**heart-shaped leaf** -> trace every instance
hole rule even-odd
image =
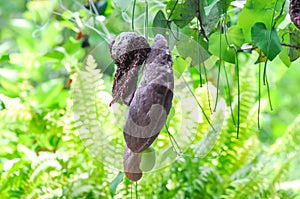
[[[155,16],[153,22],[153,33],[154,35],[159,34],[161,34],[165,36],[166,34],[166,30],[168,27],[168,22],[164,14],[160,9]]]
[[[251,36],[253,43],[254,43],[260,48],[270,61],[271,61],[281,52],[282,48],[277,32],[275,28],[273,28],[270,30],[267,29],[264,23],[258,22],[253,25],[251,29]]]

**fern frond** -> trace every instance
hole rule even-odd
[[[257,128],[257,122],[256,117],[257,119],[256,88],[255,71],[251,71],[248,67],[244,67],[240,72],[241,77],[240,78],[241,103],[240,106],[240,135],[238,140],[236,137],[236,127],[230,115],[229,109],[228,109],[221,133],[217,143],[213,150],[216,154],[222,152],[217,165],[220,168],[217,170],[224,171],[225,176],[233,174],[227,171],[233,172],[239,169],[241,165],[242,165],[249,160],[247,158],[252,157],[258,150],[256,146],[257,142],[256,138],[248,140],[251,136],[256,136]],[[237,104],[237,98],[232,105],[232,109],[236,117],[238,109]]]
[[[228,187],[224,196],[224,198],[242,198],[250,195],[254,198],[267,197],[272,198],[279,197],[286,192],[290,198],[296,198],[300,196],[300,195],[294,192],[280,189],[279,186],[282,180],[286,175],[288,170],[296,156],[295,151],[298,151],[300,146],[299,143],[300,119],[299,115],[292,124],[288,128],[285,134],[274,143],[271,147],[269,151],[263,151],[259,154],[258,154],[254,160],[249,162],[245,166],[240,168],[237,172],[232,175],[232,181]]]
[[[0,94],[0,98],[3,102],[5,105],[5,109],[1,110],[0,111],[0,120],[2,124],[10,125],[13,124],[18,124],[31,121],[32,119],[32,113],[29,107],[24,105],[19,98],[10,98]]]
[[[122,169],[123,145],[118,141],[122,140],[122,131],[118,127],[118,121],[114,124],[113,122],[114,118],[108,105],[107,101],[111,100],[111,96],[105,92],[104,85],[102,78],[102,74],[98,68],[93,57],[90,54],[87,58],[85,67],[77,70],[77,74],[74,78],[73,89],[72,87],[73,98],[74,126],[84,144],[88,149],[97,159],[101,161],[105,160],[117,166]],[[115,136],[117,131],[120,136]]]

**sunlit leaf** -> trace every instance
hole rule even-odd
[[[237,26],[233,26],[228,30],[228,34],[229,42],[233,44],[238,47],[240,47],[244,44],[245,40],[242,28],[241,28]]]
[[[177,58],[173,59],[173,65],[174,75],[179,78],[186,69],[186,67],[190,64],[187,61],[180,57],[175,57]]]
[[[221,58],[221,59],[231,63],[235,63],[235,53],[234,49],[230,48],[227,43],[226,40],[224,33],[223,35],[222,33],[220,37],[220,33],[216,32],[217,33],[213,33],[209,38],[209,52],[213,53],[212,54],[217,56]]]
[[[272,10],[257,10],[244,8],[241,12],[238,19],[238,26],[242,28],[243,30],[244,35],[245,39],[245,42],[251,43],[251,28],[255,23],[260,22],[264,23],[266,25],[267,29],[270,29],[271,27],[271,23],[270,19],[272,18],[272,14],[273,14]]]
[[[6,62],[10,60],[9,55],[3,55],[2,57],[1,55],[0,62]]]
[[[60,94],[63,88],[63,80],[61,79],[54,79],[47,82],[40,84],[37,89],[35,96],[36,101],[37,99],[38,104],[40,104],[46,107],[52,106],[53,104],[57,103],[56,99],[58,99],[58,97]]]

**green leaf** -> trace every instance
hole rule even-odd
[[[0,111],[6,108],[6,107],[3,101],[0,99]]]
[[[295,45],[300,45],[300,31],[296,29],[294,31],[290,33],[290,44]],[[291,63],[292,62],[296,60],[300,57],[300,50],[298,49],[292,48],[288,48],[288,54],[290,58]]]
[[[238,19],[238,26],[242,28],[245,38],[245,42],[247,43],[251,43],[251,28],[255,23],[260,22],[266,24],[267,28],[270,29],[271,27],[271,22],[272,14],[273,14],[272,10],[257,10],[244,8],[241,12]]]
[[[180,28],[182,28],[185,26],[196,16],[197,2],[196,0],[187,0],[181,3],[177,3],[179,2],[175,0],[171,0],[167,5],[166,7],[166,11],[170,19],[170,20],[174,21],[176,25]]]
[[[165,36],[166,34],[166,30],[168,27],[168,22],[164,14],[160,9],[155,16],[153,22],[153,28],[152,30],[154,35],[159,34],[161,34]]]
[[[66,20],[73,18],[74,16],[73,12],[69,11],[71,10],[67,10],[62,13],[62,18],[64,19],[68,19]]]
[[[200,10],[203,26],[205,31],[207,35],[210,34],[213,29],[216,25],[219,20],[220,20],[220,16],[226,12],[230,4],[231,0],[226,1],[220,0],[213,0],[211,3],[202,10]],[[200,9],[204,4],[202,0],[200,3]],[[205,11],[205,15],[203,14],[201,14],[204,10]]]
[[[282,7],[282,5],[285,0],[272,0],[267,1],[255,0],[248,0],[244,6],[244,8],[253,9],[257,10],[270,9],[270,8],[274,9],[274,4],[275,6],[276,2],[277,1],[276,11],[280,11]]]
[[[204,8],[205,12],[207,16],[209,15],[213,8],[214,7],[215,7],[220,0],[213,0],[209,5]]]
[[[221,34],[221,37],[219,32],[214,32],[209,38],[209,52],[210,52],[214,55],[220,57],[221,55],[221,59],[226,61],[230,63],[235,63],[235,53],[234,49],[230,48],[227,44],[226,39],[224,34]]]
[[[4,55],[2,55],[0,59],[0,63],[3,62],[8,62],[10,59],[8,54]]]
[[[173,65],[174,75],[178,78],[185,72],[186,68],[189,64],[188,62],[181,57],[175,57],[177,58],[173,59]],[[170,118],[170,113],[169,116]]]
[[[288,51],[288,47],[284,46],[282,46],[282,50],[279,55],[279,57],[284,64],[288,67],[291,65],[290,56],[289,58]],[[279,32],[279,36],[281,39],[281,41],[286,43],[289,42],[290,38],[289,30],[287,29],[285,30],[280,30]]]
[[[257,23],[256,23],[252,26],[251,31],[252,40],[263,52],[267,57],[271,61],[281,52],[282,48],[276,29],[274,27],[272,30],[268,30],[265,25],[264,23],[259,22]]]
[[[202,47],[199,43],[192,39],[185,38],[177,42],[176,46],[177,48],[177,50],[181,57],[182,57],[185,59],[189,57],[192,58],[192,63],[190,63],[194,66],[196,66],[200,64],[206,60],[210,57],[210,55],[207,51],[207,50]]]
[[[58,103],[59,95],[61,94],[63,87],[63,79],[53,79],[49,81],[41,84],[37,87],[37,90],[35,94],[35,99],[37,100],[38,104],[42,105],[45,107],[49,107],[57,103]]]
[[[230,44],[234,44],[235,46],[240,47],[244,44],[245,40],[242,28],[241,28],[238,26],[232,26],[228,31],[228,36]]]
[[[291,63],[288,53],[288,47],[283,47],[281,53],[280,51],[279,57],[284,64],[288,67],[292,64]]]
[[[111,194],[113,197],[116,193],[116,190],[119,184],[123,181],[124,175],[124,173],[120,171],[119,172],[112,182],[111,181],[110,188]]]
[[[57,60],[62,60],[64,57],[65,59],[65,57],[64,53],[63,53],[59,51],[55,50],[56,51],[49,52],[44,55],[44,57],[56,60],[59,61]]]

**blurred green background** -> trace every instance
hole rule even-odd
[[[257,126],[258,92],[258,67],[263,68],[263,63],[255,64],[259,53],[242,53],[239,57],[241,100],[240,137],[236,140],[236,128],[230,116],[229,101],[226,91],[225,75],[221,74],[220,94],[227,102],[226,116],[222,127],[216,135],[211,134],[207,120],[196,124],[197,134],[184,154],[177,154],[171,149],[163,154],[167,157],[177,158],[175,162],[159,170],[143,174],[143,179],[136,184],[127,179],[122,172],[112,168],[109,163],[101,160],[103,153],[95,153],[92,146],[88,146],[80,135],[72,114],[82,109],[72,107],[86,102],[76,102],[76,97],[85,100],[94,99],[89,90],[97,89],[99,99],[95,102],[99,108],[96,119],[110,136],[111,145],[123,146],[122,129],[115,128],[111,123],[111,115],[105,115],[111,91],[115,67],[109,55],[109,44],[115,36],[124,31],[132,31],[131,26],[133,1],[107,0],[96,3],[99,13],[93,13],[86,1],[48,0],[33,1],[15,0],[0,2],[0,198],[137,198],[214,198],[300,198],[300,79],[300,63],[299,58],[287,68],[278,57],[268,64],[267,70],[271,92],[273,111],[269,108],[266,87],[262,85],[261,101],[260,130]],[[182,73],[195,96],[204,107],[205,112],[209,113],[207,89],[199,89],[200,76],[196,66],[189,64],[193,57],[184,57],[189,49],[181,49],[178,44],[173,50],[174,70]],[[148,1],[148,19],[145,19],[145,1],[137,1],[135,11],[135,31],[143,35],[145,22],[152,27],[154,18],[159,9],[165,11],[166,6],[175,1]],[[233,114],[237,116],[237,91],[234,64],[225,62],[229,76]],[[217,56],[213,55],[205,62],[208,69],[208,80],[212,85],[217,86]],[[154,146],[158,151],[160,146],[170,144],[168,133],[164,128]],[[231,5],[228,9],[228,21],[235,24],[241,11]],[[174,105],[174,115],[169,117],[170,129],[177,129],[176,123],[179,115],[176,99]],[[192,21],[190,26],[179,30],[192,37],[197,22]],[[92,55],[97,63],[94,68],[86,63],[86,55]],[[198,147],[202,144],[208,148],[202,149],[211,151],[205,157],[196,158],[203,153]],[[219,25],[217,23],[209,36],[218,32]],[[220,1],[207,1],[208,7]],[[80,34],[89,36],[88,40],[80,39]],[[203,80],[203,88],[207,85],[208,81]],[[149,31],[150,42],[154,35]],[[209,138],[215,139],[215,143],[210,143]],[[260,1],[253,1],[253,5],[258,5]],[[94,77],[91,70],[100,75]],[[91,129],[87,136],[93,136]],[[89,46],[82,45],[88,41]],[[78,97],[78,91],[83,94]],[[171,132],[177,135],[181,132]]]

